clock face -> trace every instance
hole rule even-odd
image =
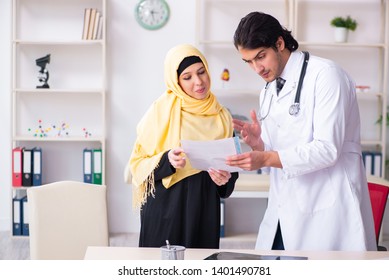
[[[141,26],[147,29],[152,30],[158,29],[164,26],[168,22],[170,12],[168,4],[163,0],[143,0],[138,3],[136,7],[135,12],[136,19]]]

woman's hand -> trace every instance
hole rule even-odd
[[[186,159],[183,153],[184,153],[183,149],[179,147],[172,149],[168,152],[168,158],[170,163],[173,167],[177,169],[184,168],[186,164]]]
[[[220,170],[216,170],[211,168],[211,169],[208,170],[208,172],[211,178],[215,183],[216,185],[220,186],[224,185],[228,182],[231,177],[231,173],[227,171]]]
[[[263,150],[263,143],[261,137],[260,139],[261,133],[261,127],[256,115],[255,110],[251,110],[250,115],[252,120],[251,124],[237,119],[233,119],[233,123],[234,129],[240,132],[241,136],[245,143],[249,145],[253,150]]]

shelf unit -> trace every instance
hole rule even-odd
[[[290,30],[299,43],[299,50],[308,50],[313,54],[331,59],[338,62],[342,67],[352,75],[358,85],[370,85],[370,92],[358,93],[358,101],[361,113],[361,143],[363,149],[373,149],[382,153],[382,166],[385,166],[386,150],[386,118],[384,118],[381,126],[375,123],[381,115],[386,116],[387,112],[388,78],[389,15],[388,0],[281,0],[197,0],[196,7],[196,44],[207,58],[212,78],[213,90],[220,102],[230,109],[233,114],[248,116],[249,109],[257,109],[259,92],[264,85],[264,81],[241,61],[239,54],[233,44],[233,34],[241,18],[252,11],[262,11],[276,17],[284,27]],[[349,35],[348,43],[334,43],[333,30],[329,21],[334,17],[350,15],[358,20],[358,29]],[[224,83],[220,77],[224,68],[229,69],[231,80]],[[256,193],[246,192],[242,195],[240,191],[236,197],[253,198],[263,198]],[[385,168],[382,168],[382,177],[385,177]],[[227,200],[226,204],[234,204],[234,201]],[[235,209],[234,205],[225,205]],[[243,222],[233,220],[239,224]],[[326,27],[328,32],[323,32]],[[353,8],[350,12],[350,4]],[[243,224],[236,227],[244,227]]]
[[[293,34],[300,44],[300,49],[310,51],[316,55],[329,58],[340,64],[354,79],[357,85],[366,85],[371,87],[368,92],[357,93],[361,119],[361,142],[363,150],[376,151],[382,154],[381,167],[381,178],[385,176],[386,140],[387,121],[384,117],[381,125],[375,124],[379,117],[387,115],[388,73],[389,54],[388,50],[389,44],[389,6],[387,0],[360,0],[356,1],[344,0],[319,1],[293,0]],[[343,16],[350,15],[358,21],[357,29],[353,32],[349,31],[348,42],[344,43],[333,43],[333,28],[328,24],[334,16]],[[318,27],[322,29],[327,25],[328,32],[317,32]],[[350,4],[354,6],[350,13]],[[336,12],[332,11],[335,4]]]
[[[106,116],[106,0],[12,0],[12,122],[12,149],[19,146],[29,148],[42,147],[42,184],[63,180],[83,181],[83,148],[102,149],[102,184],[105,184]],[[84,12],[86,8],[94,8],[102,13],[102,38],[93,40],[82,40],[84,24]],[[49,73],[48,88],[38,88],[40,67],[36,65],[36,59],[46,56],[50,53],[50,59],[46,66]],[[12,197],[24,195],[27,187],[18,187],[12,186]]]

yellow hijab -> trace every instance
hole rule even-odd
[[[133,193],[133,206],[140,207],[144,204],[148,196],[154,194],[154,170],[158,165],[163,154],[170,149],[180,146],[180,139],[195,140],[213,140],[231,137],[233,132],[231,115],[224,107],[220,105],[213,94],[209,91],[207,97],[201,101],[189,96],[183,91],[178,83],[177,69],[184,58],[191,56],[198,56],[202,61],[209,76],[207,61],[200,51],[190,45],[179,45],[169,50],[166,56],[164,66],[164,78],[167,89],[150,107],[137,126],[137,138],[129,162],[129,169],[132,175]],[[193,169],[188,161],[185,168],[179,169],[172,175],[162,180],[164,187],[168,188],[187,177],[200,172],[200,170]]]

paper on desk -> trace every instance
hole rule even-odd
[[[241,153],[241,149],[240,142],[238,137],[227,138],[218,140],[204,141],[181,140],[182,147],[193,168],[206,171],[210,168],[232,172],[244,171],[238,167],[233,167],[225,164],[226,158],[229,156]]]

